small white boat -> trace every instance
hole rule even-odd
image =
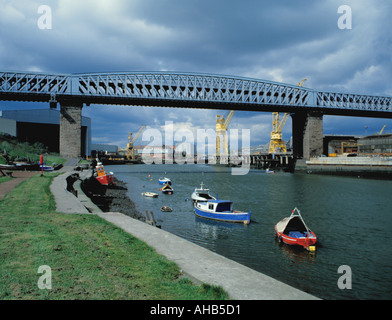
[[[170,179],[166,177],[160,177],[158,181],[159,183],[159,184],[163,185],[167,184],[171,185],[172,183]]]
[[[268,168],[267,167],[266,172],[267,174],[271,174],[276,173],[274,171]]]
[[[195,214],[200,217],[215,220],[227,222],[232,222],[248,224],[250,223],[250,218],[251,212],[237,211],[233,211],[232,206],[233,205],[232,201],[224,200],[210,200],[206,202],[197,202],[194,207]]]
[[[40,165],[40,169],[44,170],[42,171],[47,171],[49,172],[54,171],[54,167],[49,165],[47,165],[43,164],[45,165]]]
[[[142,193],[142,196],[155,198],[159,196],[158,195],[157,193],[149,192],[146,192]]]
[[[194,202],[204,202],[210,200],[216,200],[216,198],[211,195],[210,196],[209,189],[205,188],[203,183],[202,181],[200,188],[195,188],[193,193],[192,193],[191,197]]]

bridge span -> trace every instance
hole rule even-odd
[[[294,85],[249,78],[208,74],[169,72],[137,72],[70,74],[51,74],[32,72],[0,72],[0,100],[39,102],[48,102],[52,108],[60,104],[60,154],[69,157],[78,157],[81,153],[80,133],[81,129],[81,115],[83,106],[93,104],[107,104],[137,106],[154,106],[184,108],[215,109],[273,112],[287,112],[292,115],[293,129],[293,149],[294,157],[307,159],[322,154],[322,123],[323,115],[335,115],[392,118],[392,97],[319,91]]]

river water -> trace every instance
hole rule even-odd
[[[323,299],[392,299],[392,255],[390,229],[392,232],[392,181],[330,176],[283,173],[268,174],[259,170],[252,170],[246,175],[231,175],[231,168],[216,166],[186,164],[184,165],[133,165],[107,166],[107,169],[114,172],[116,177],[128,184],[128,195],[135,203],[140,212],[153,211],[155,218],[163,229],[272,277]],[[212,221],[194,216],[191,194],[195,188],[200,186],[201,181],[220,199],[233,200],[235,210],[251,211],[251,224],[246,225]],[[309,228],[318,235],[319,243],[315,254],[304,250],[279,244],[275,239],[274,225],[283,218],[289,216],[294,207],[298,208]],[[158,177],[168,176],[173,181],[174,195],[166,195],[159,192]],[[147,191],[160,193],[158,198],[143,198],[141,193]],[[162,205],[172,206],[173,212],[165,213],[159,210]],[[338,281],[348,285],[351,277],[351,289],[339,289]],[[339,266],[347,266],[344,272],[338,272]]]

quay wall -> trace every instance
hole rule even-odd
[[[370,177],[392,179],[392,157],[338,157],[334,158],[330,157],[320,157],[316,158],[312,158],[306,161],[299,161],[295,169],[296,172],[303,172],[320,174],[343,175],[353,176]]]

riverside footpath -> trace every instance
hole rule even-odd
[[[75,171],[76,160],[70,159],[60,171],[65,172],[54,179],[50,188],[56,202],[56,211],[64,213],[89,214],[95,214],[105,220],[146,243],[168,259],[176,263],[180,268],[185,276],[196,283],[205,283],[220,286],[227,292],[232,299],[239,300],[318,300],[318,298],[279,281],[197,245],[180,237],[118,212],[103,212],[85,195],[80,187],[80,180],[89,178],[92,174],[92,170]],[[77,173],[80,177],[74,184],[77,196],[67,190],[67,177]]]
[[[11,174],[14,179],[4,182],[0,184],[0,201],[3,199],[6,194],[12,190],[18,185],[24,181],[30,178],[35,175],[40,174],[36,172],[34,172],[16,171]]]

